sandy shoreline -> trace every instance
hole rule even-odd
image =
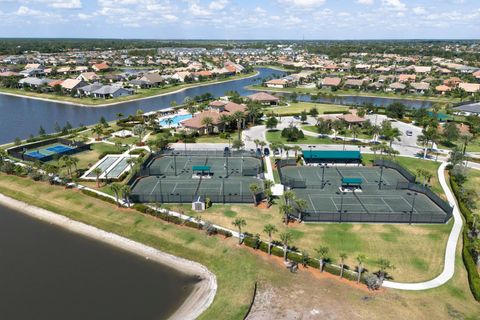
[[[189,89],[201,87],[211,85],[220,84],[234,81],[238,81],[251,78],[256,76],[261,72],[257,71],[253,75],[237,79],[234,79],[201,84],[190,86],[173,91],[150,96],[146,97],[128,100],[95,105],[85,104],[67,101],[64,101],[46,98],[38,97],[31,96],[0,91],[0,95],[4,95],[30,99],[42,101],[62,104],[75,106],[80,107],[95,108],[108,107],[126,103],[135,102],[154,98],[169,95],[178,93]]]
[[[177,257],[148,246],[120,236],[71,219],[44,209],[33,206],[28,204],[0,194],[0,204],[13,209],[29,216],[55,225],[76,233],[111,245],[165,265],[191,276],[198,276],[201,280],[195,284],[192,292],[184,302],[169,319],[195,319],[207,309],[213,301],[217,290],[217,285],[216,276],[212,273],[204,266],[196,262]]]

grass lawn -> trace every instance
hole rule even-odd
[[[217,134],[213,134],[209,135],[203,135],[196,138],[196,143],[229,143],[229,139],[223,139]],[[231,136],[231,141],[235,140],[237,135],[235,134],[237,133],[232,133]]]
[[[358,289],[335,279],[301,270],[298,274],[292,274],[273,259],[254,254],[252,250],[236,245],[236,240],[205,236],[204,232],[189,228],[172,225],[129,209],[123,209],[73,190],[69,190],[22,178],[0,174],[0,192],[15,198],[141,242],[172,254],[197,261],[203,264],[217,275],[218,291],[213,304],[199,319],[243,319],[252,297],[254,283],[258,281],[260,289],[270,287],[279,292],[284,292],[283,299],[267,306],[284,315],[297,305],[302,305],[301,313],[318,308],[341,318],[362,319],[404,319],[408,318],[425,319],[451,319],[454,313],[458,319],[478,319],[480,308],[470,294],[461,256],[457,255],[456,273],[454,278],[441,288],[418,292],[388,290],[372,293]],[[365,246],[363,253],[372,252],[368,262],[381,256],[390,257],[397,268],[393,273],[397,280],[413,277],[403,271],[406,261],[412,262],[412,266],[405,266],[417,274],[425,274],[427,268],[430,275],[440,268],[435,263],[441,260],[437,251],[443,244],[447,226],[424,226],[328,225],[291,225],[295,237],[293,244],[298,246],[307,239],[307,234],[315,233],[323,242],[331,244],[332,258],[337,259],[335,250],[338,246],[354,255]],[[225,219],[229,216],[241,216],[253,211],[251,206],[236,206],[214,207],[205,215],[217,215],[219,219]],[[274,206],[271,210],[255,211],[259,216],[247,222],[247,230],[266,221],[279,225],[280,217]],[[292,298],[299,301],[291,305]],[[376,242],[366,241],[373,238]],[[314,243],[315,247],[323,243]],[[224,220],[228,225],[231,220]],[[405,245],[399,245],[404,240]]]
[[[397,267],[392,273],[395,281],[413,282],[427,280],[441,272],[445,247],[452,223],[445,225],[422,225],[422,226],[374,224],[306,224],[290,223],[288,229],[293,235],[292,245],[308,252],[312,257],[315,253],[314,249],[320,245],[330,247],[330,258],[338,264],[340,253],[345,252],[348,256],[347,263],[351,268],[355,268],[355,257],[359,254],[365,254],[368,258],[366,265],[367,269],[374,270],[379,258],[387,258]],[[277,205],[273,206],[269,209],[256,208],[252,205],[215,205],[200,215],[204,219],[228,228],[234,228],[232,222],[237,218],[245,218],[247,225],[244,230],[253,234],[259,233],[265,241],[268,237],[263,232],[263,227],[268,223],[274,224],[281,233],[286,229]],[[183,211],[193,216],[197,215],[187,204],[172,208]],[[274,238],[279,240],[278,233]]]
[[[0,92],[16,94],[24,96],[31,97],[55,100],[56,101],[73,103],[93,106],[97,105],[110,104],[140,99],[157,95],[169,93],[182,89],[193,87],[200,85],[218,83],[234,80],[239,80],[253,75],[257,72],[251,72],[253,73],[243,74],[219,80],[211,80],[198,83],[192,83],[168,86],[160,88],[140,89],[136,91],[136,94],[130,96],[126,96],[113,99],[109,99],[79,98],[68,96],[57,95],[53,93],[39,93],[18,89],[4,88],[0,88]]]
[[[480,185],[480,170],[470,169],[468,169],[467,174],[467,180],[463,186],[467,189],[472,189],[476,191],[479,195],[480,197],[480,191],[479,193],[478,188]],[[480,199],[478,196],[476,200],[477,208],[472,211],[475,213],[480,214]]]
[[[314,125],[302,125],[301,128],[302,129],[312,132],[317,133],[317,127]],[[356,138],[363,139],[373,139],[373,137],[372,136],[362,132],[356,136]],[[352,138],[353,140],[353,136],[350,130],[344,130],[344,132],[339,133],[339,136],[345,136],[348,138]]]
[[[307,112],[314,107],[318,110],[319,114],[322,114],[327,111],[330,112],[336,112],[341,113],[350,109],[346,106],[331,104],[310,103],[306,102],[295,102],[297,103],[292,103],[288,106],[282,106],[270,108],[267,108],[266,111],[272,111],[279,115],[294,114],[299,114],[305,110]]]
[[[289,141],[281,136],[281,131],[280,130],[276,131],[266,131],[266,139],[269,143],[276,142],[286,144],[334,144],[343,145],[343,140],[334,140],[328,137],[324,138],[314,137],[305,135],[303,139],[299,139],[293,142]],[[347,137],[347,144],[355,144],[355,142],[349,141]]]
[[[469,142],[469,143],[466,150],[468,152],[480,152],[480,137],[478,137]],[[462,151],[464,146],[464,145],[462,141],[456,141],[456,142],[452,144],[454,145],[445,143],[445,141],[441,141],[438,145],[440,148],[445,149],[450,149],[450,150],[455,148],[455,146],[459,146]]]

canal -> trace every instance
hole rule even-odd
[[[167,267],[132,254],[31,218],[8,208],[0,206],[0,319],[67,319],[72,320],[79,319],[165,319],[179,307],[190,293],[196,280]]]
[[[139,109],[146,112],[170,107],[172,100],[181,105],[186,97],[192,97],[206,93],[210,93],[217,97],[224,96],[227,91],[236,91],[243,95],[247,95],[253,92],[246,89],[247,86],[261,83],[262,79],[281,76],[285,72],[266,68],[258,68],[259,74],[254,77],[232,81],[190,88],[183,91],[162,96],[136,101],[127,102],[107,107],[83,107],[19,97],[0,95],[0,143],[6,143],[12,141],[17,137],[26,138],[30,135],[38,135],[40,125],[48,132],[53,132],[57,122],[62,127],[68,122],[74,126],[95,124],[102,116],[108,120],[114,120],[119,112],[125,115],[133,114]],[[405,100],[407,99],[398,100],[387,98],[350,96],[344,97],[320,97],[314,102],[354,105],[361,105],[367,103],[371,103],[378,106],[385,106],[395,101],[400,101],[408,107],[415,108],[430,107],[431,103],[427,101]],[[306,101],[311,101],[311,97],[307,95],[301,95],[296,99]]]

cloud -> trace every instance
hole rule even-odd
[[[222,10],[227,6],[228,2],[228,0],[215,0],[210,3],[208,7],[212,10]]]
[[[404,3],[399,0],[382,0],[382,3],[386,8],[394,10],[401,11],[406,9],[406,7],[405,3]]]
[[[424,9],[426,8],[420,7],[414,7],[416,8],[412,8],[414,9],[412,10],[414,14],[419,15],[425,14],[428,12]]]
[[[46,1],[48,6],[53,8],[66,9],[78,9],[82,8],[82,5],[81,0],[49,0],[51,1]]]
[[[325,4],[326,0],[277,0],[282,4],[288,6],[292,6],[294,7],[306,9],[320,6],[324,4]]]
[[[358,0],[356,1],[358,4],[367,5],[372,5],[374,4],[374,0]]]

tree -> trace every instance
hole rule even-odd
[[[94,126],[92,130],[97,136],[97,140],[100,140],[101,138],[102,133],[103,135],[103,128],[102,126],[97,124],[95,127]]]
[[[115,199],[118,207],[119,205],[120,207],[119,196],[119,195],[122,189],[120,185],[116,183],[114,183],[110,185],[111,192],[112,191],[115,195]]]
[[[103,126],[105,128],[107,128],[109,126],[107,121],[106,120],[102,115],[99,121],[99,124]]]
[[[309,112],[310,116],[313,116],[311,117],[316,118],[319,114],[318,109],[316,107],[312,107]]]
[[[357,272],[358,274],[357,279],[357,283],[359,283],[361,279],[362,274],[364,269],[364,263],[366,259],[366,256],[362,254],[358,254],[356,258],[357,262]]]
[[[146,133],[146,129],[145,125],[141,124],[138,124],[134,126],[132,130],[133,134],[134,134],[140,137],[139,138],[140,142],[142,142],[143,138]]]
[[[263,232],[267,234],[269,238],[268,249],[268,254],[271,255],[272,237],[273,234],[277,232],[278,232],[278,230],[275,225],[271,224],[266,224],[264,227]]]
[[[320,135],[324,136],[330,134],[331,130],[331,121],[327,120],[322,119],[324,118],[319,118],[316,125],[317,131]]]
[[[353,140],[355,141],[357,136],[361,133],[361,131],[359,127],[360,126],[353,125],[355,126],[352,126],[351,130],[350,130],[353,136]]]
[[[387,270],[391,270],[395,269],[394,265],[392,265],[390,261],[386,259],[382,258],[378,260],[378,263],[377,263],[380,269],[378,272],[379,278],[381,282],[382,284],[387,275]]]
[[[238,140],[241,140],[241,134],[242,122],[243,122],[245,118],[245,114],[244,113],[240,111],[237,111],[233,113],[232,118],[237,124]]]
[[[93,172],[95,174],[96,178],[97,188],[100,188],[100,176],[102,173],[103,172],[101,168],[98,167],[94,169]]]
[[[252,194],[254,202],[255,207],[257,205],[257,201],[256,196],[259,191],[259,186],[255,183],[253,183],[249,185],[249,189]]]
[[[40,126],[39,130],[39,134],[40,136],[44,136],[46,133],[45,128],[44,130],[43,126]]]
[[[283,244],[284,254],[284,260],[287,261],[287,257],[288,247],[289,244],[292,240],[292,235],[290,231],[285,231],[280,234],[280,238]]]
[[[303,110],[300,115],[300,119],[302,123],[305,123],[307,120],[307,114],[306,110]]]
[[[232,148],[239,150],[244,147],[244,143],[240,140],[234,140],[232,143]]]
[[[455,168],[456,166],[464,161],[465,157],[463,152],[457,147],[450,152],[449,160],[448,160],[451,165]]]
[[[340,256],[341,261],[340,266],[341,267],[340,274],[340,278],[344,277],[343,276],[344,269],[345,265],[345,259],[347,258],[347,254],[345,253],[341,253]]]
[[[261,111],[262,107],[261,106],[258,102],[250,101],[247,105],[247,110],[249,118],[252,120],[252,125],[255,125],[256,121],[259,115],[260,116],[262,112]]]
[[[443,129],[443,137],[450,143],[451,143],[458,140],[460,136],[460,131],[458,127],[455,123],[451,122],[450,122],[446,124],[445,125]]]
[[[223,124],[222,128],[222,132],[225,132],[225,128],[228,126],[231,121],[231,117],[230,116],[225,114],[221,114],[219,118],[219,122]]]
[[[328,247],[324,246],[321,246],[317,248],[316,247],[315,251],[319,260],[319,268],[320,272],[323,272],[325,262],[328,257],[328,253],[329,251]]]
[[[278,120],[273,116],[271,116],[267,119],[266,124],[266,128],[270,130],[271,130],[276,128],[278,124]]]
[[[212,117],[208,116],[207,116],[203,118],[202,117],[201,124],[207,128],[207,134],[210,134],[211,132],[210,128],[213,126],[214,121]]]
[[[437,127],[436,127],[429,125],[422,130],[422,134],[417,137],[418,142],[425,144],[424,145],[424,154],[423,158],[426,159],[429,146],[429,143],[432,142],[437,139],[438,136]]]
[[[471,134],[475,137],[480,133],[480,117],[479,117],[475,115],[469,115],[471,116],[467,116],[467,120],[470,126],[470,128],[469,129]]]
[[[126,185],[125,184],[122,188],[122,195],[124,200],[127,204],[128,207],[130,207],[130,200],[131,190],[130,186]]]
[[[292,205],[288,204],[282,204],[281,206],[280,204],[279,210],[280,212],[284,217],[285,224],[288,226],[289,219],[289,215],[293,212],[293,208]]]
[[[406,110],[406,106],[403,104],[399,102],[395,102],[386,107],[386,115],[391,118],[400,119],[401,119],[404,117]]]
[[[307,207],[307,203],[305,199],[301,199],[295,198],[294,200],[296,208],[299,213],[299,220],[302,220],[302,215],[305,210],[308,206]]]
[[[241,233],[242,228],[246,226],[246,220],[242,218],[236,218],[232,223],[234,226],[238,228],[239,238],[239,244],[241,244],[242,240],[242,231]]]
[[[70,156],[66,155],[65,155],[60,158],[60,161],[67,170],[67,173],[69,177],[72,177],[71,168],[73,164]]]
[[[332,128],[334,131],[334,138],[335,140],[339,132],[345,128],[345,125],[343,121],[339,120],[334,120],[332,124]]]

